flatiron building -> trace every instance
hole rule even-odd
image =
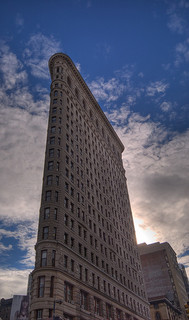
[[[49,61],[49,67],[51,78],[50,105],[45,160],[37,243],[36,244],[36,259],[35,268],[32,273],[32,281],[30,315],[31,320],[52,318],[56,316],[67,320],[109,319],[107,320],[149,319],[149,307],[147,301],[136,240],[125,175],[122,160],[123,145],[74,64],[66,54],[58,53],[52,56]]]

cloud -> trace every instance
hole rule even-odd
[[[1,243],[0,244],[0,254],[3,254],[1,253],[5,251],[6,252],[12,250],[12,245],[10,244],[7,246],[6,246]]]
[[[27,81],[27,74],[25,70],[23,70],[23,64],[19,61],[14,53],[10,52],[8,46],[5,44],[1,42],[0,45],[0,71],[2,72],[3,76],[3,81],[4,85],[2,87],[6,89],[6,90],[10,90],[17,86],[21,84],[25,84]]]
[[[21,26],[22,28],[24,24],[24,20],[20,13],[17,13],[15,21],[17,27],[21,28]]]
[[[77,68],[80,73],[81,71],[81,64],[79,63],[75,63],[76,67]]]
[[[49,107],[49,96],[46,90],[40,86],[36,86],[35,97],[27,86],[28,75],[23,64],[9,48],[9,47],[3,43],[0,49],[1,54],[0,61],[0,68],[3,79],[0,86],[0,132],[1,138],[0,142],[1,156],[0,166],[1,176],[0,198],[1,206],[1,221],[2,227],[0,230],[0,245],[1,257],[12,251],[16,245],[21,252],[16,262],[22,264],[27,268],[34,265],[34,245],[36,241],[36,234],[40,201],[41,188],[46,135],[47,119],[47,115]],[[14,226],[14,231],[11,230]]]
[[[14,231],[11,230],[13,227],[12,221],[9,218],[9,223],[4,223],[4,228],[3,225],[0,231],[0,251],[2,255],[3,253],[4,252],[9,251],[13,249],[14,250],[16,246],[20,251],[23,251],[23,256],[20,252],[20,258],[21,259],[17,258],[17,263],[23,264],[26,267],[32,267],[34,264],[34,246],[36,242],[37,219],[36,218],[34,222],[30,222],[24,221],[17,224],[15,222],[14,225]],[[10,240],[8,241],[12,243],[7,246],[6,246],[2,243],[6,240]]]
[[[189,63],[189,38],[183,42],[178,44],[176,47],[176,56],[175,65],[178,66],[182,63],[185,62]]]
[[[103,77],[101,77],[96,80],[91,82],[89,85],[90,89],[97,100],[106,100],[106,102],[110,102],[115,101],[118,99],[125,89],[125,85],[118,80],[119,79],[113,78],[111,79],[106,82]]]
[[[47,37],[44,35],[40,33],[33,35],[28,42],[25,50],[23,56],[25,60],[25,64],[29,67],[30,67],[32,75],[38,78],[49,79],[48,62],[49,58],[55,53],[61,51],[60,42],[57,41],[53,36]]]
[[[179,34],[183,34],[183,33],[185,30],[185,24],[186,26],[184,19],[177,14],[175,13],[174,13],[170,15],[169,18],[168,24],[167,24],[169,29],[173,32],[175,32]]]
[[[169,86],[169,84],[164,82],[165,81],[154,81],[156,82],[151,82],[146,88],[146,92],[147,96],[155,96],[157,94],[161,93],[165,93],[166,90]]]
[[[4,299],[12,297],[14,295],[23,295],[27,294],[27,289],[28,277],[30,273],[33,270],[29,269],[23,270],[12,269],[6,270],[8,269],[2,269],[1,267],[0,272],[0,285],[1,291],[3,294]]]
[[[172,103],[170,102],[165,101],[161,103],[160,107],[163,112],[167,112],[171,110],[172,108]]]

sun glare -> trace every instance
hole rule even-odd
[[[140,243],[144,243],[144,242],[148,244],[152,243],[157,241],[156,237],[156,233],[148,227],[144,229],[143,227],[142,229],[142,224],[143,224],[142,220],[136,218],[134,219],[136,235],[138,245]]]

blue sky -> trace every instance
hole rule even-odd
[[[46,137],[49,102],[50,75],[48,69],[48,59],[56,52],[64,52],[70,56],[121,139],[125,147],[123,158],[127,178],[131,204],[135,222],[138,242],[168,241],[179,256],[179,262],[189,266],[189,221],[188,217],[189,199],[189,35],[189,0],[69,0],[8,1],[1,3],[0,18],[0,147],[1,153],[0,166],[1,174],[0,207],[0,279],[1,297],[9,298],[14,294],[25,294],[28,274],[33,269],[35,256],[34,249],[36,239]]]

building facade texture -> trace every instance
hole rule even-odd
[[[36,245],[36,262],[32,277],[31,301],[30,310],[31,320],[50,318],[55,315],[68,320],[106,319],[122,320],[131,319],[149,319],[149,307],[146,298],[140,259],[137,246],[124,169],[121,156],[124,148],[120,140],[72,61],[66,54],[58,53],[50,57],[49,64],[51,78],[50,107],[41,202],[39,220],[38,237]]]
[[[175,252],[172,248],[167,242],[163,243],[158,242],[151,244],[147,245],[146,243],[138,245],[139,250],[141,258],[142,267],[146,286],[147,295],[150,303],[154,301],[153,305],[156,309],[150,314],[155,315],[156,312],[159,312],[161,316],[161,319],[164,319],[161,314],[160,310],[157,310],[159,306],[157,301],[164,301],[164,307],[165,305],[165,297],[168,302],[170,307],[172,303],[172,310],[175,309],[175,318],[179,317],[183,319],[186,319],[185,305],[188,299],[186,290]],[[156,319],[153,315],[151,319]],[[152,304],[151,306],[151,312],[152,310]],[[172,319],[171,317],[167,319]]]
[[[13,299],[12,298],[8,299],[6,299],[2,298],[0,301],[0,319],[5,320],[9,320],[10,318],[10,316],[12,304]]]

